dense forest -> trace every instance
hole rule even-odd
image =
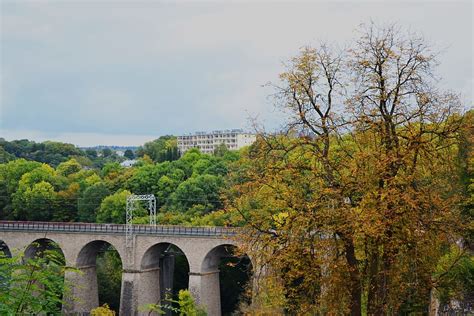
[[[102,155],[92,154],[90,150],[82,151],[69,144],[47,142],[39,144],[25,140],[9,142],[3,141],[0,147],[3,153],[4,163],[0,164],[0,217],[4,219],[17,220],[94,222],[105,223],[124,223],[126,195],[132,194],[155,194],[157,201],[159,224],[226,224],[221,217],[220,223],[215,223],[210,213],[222,209],[220,191],[224,184],[224,177],[228,171],[229,165],[239,159],[239,153],[227,151],[224,147],[214,155],[203,154],[196,150],[191,150],[178,159],[175,140],[168,136],[146,144],[137,150],[138,162],[132,167],[121,167],[118,156],[104,149]],[[138,213],[136,217],[137,224],[144,221],[139,217],[147,215]]]

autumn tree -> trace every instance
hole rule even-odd
[[[460,220],[458,187],[459,181],[455,163],[458,147],[457,135],[461,120],[459,98],[453,93],[439,90],[435,75],[436,55],[421,37],[404,31],[396,25],[380,27],[371,24],[360,29],[360,36],[349,49],[338,50],[326,45],[305,48],[289,62],[278,83],[273,85],[278,103],[289,116],[288,127],[281,136],[262,135],[245,156],[232,177],[233,187],[229,192],[229,209],[239,211],[254,231],[252,242],[263,262],[267,261],[285,290],[286,307],[290,313],[323,313],[360,315],[364,309],[370,315],[395,314],[399,312],[420,312],[427,306],[431,289],[438,284],[434,274],[437,263],[447,246],[454,243],[460,236],[463,226]]]

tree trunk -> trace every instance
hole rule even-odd
[[[351,282],[351,303],[350,310],[351,316],[361,316],[361,290],[360,275],[358,267],[357,260],[355,256],[355,248],[352,240],[347,239],[343,238],[345,247],[345,254],[347,262],[350,268]]]
[[[368,280],[367,307],[367,311],[368,315],[376,315],[377,305],[378,295],[377,297],[379,282],[378,283],[379,263],[379,252],[376,246],[372,246],[369,263],[368,272]]]

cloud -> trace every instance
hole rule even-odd
[[[354,29],[359,24],[370,19],[381,22],[394,21],[421,32],[439,48],[449,48],[440,57],[443,86],[472,96],[472,2],[464,2],[323,2],[305,3],[243,2],[223,3],[142,1],[138,2],[92,1],[71,2],[67,1],[25,1],[19,2],[3,1],[1,13],[1,89],[0,128],[10,131],[31,130],[58,135],[94,135],[133,134],[156,135],[248,126],[247,116],[257,116],[271,126],[278,126],[282,116],[275,113],[266,96],[272,92],[261,87],[265,82],[277,80],[283,62],[296,54],[300,47],[323,40],[346,44],[355,36]]]
[[[134,146],[142,145],[146,142],[153,140],[160,136],[154,135],[119,134],[91,133],[46,133],[42,131],[34,130],[4,130],[0,129],[1,137],[7,140],[29,139],[41,142],[48,140],[70,143],[80,147],[86,147],[100,145]]]

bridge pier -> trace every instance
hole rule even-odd
[[[74,314],[89,313],[94,308],[99,307],[98,288],[97,282],[96,265],[76,268],[76,270],[66,269],[64,278],[65,282],[70,289],[69,293],[64,293],[65,297],[65,305],[63,305],[63,314]]]
[[[122,273],[122,283],[121,287],[120,308],[120,315],[138,315],[138,301],[140,296],[139,293],[140,275],[140,271],[136,270],[124,270]]]
[[[122,277],[120,315],[139,315],[144,314],[148,315],[148,312],[139,311],[140,309],[149,304],[160,304],[160,268],[149,268],[151,269],[133,270],[123,270]]]
[[[200,272],[189,272],[189,288],[198,305],[201,305],[205,308],[208,315],[217,316],[221,316],[220,282],[219,284],[219,270],[214,271]]]
[[[160,293],[160,275],[161,271],[160,268],[153,268],[149,269],[145,269],[141,270],[139,279],[140,281],[139,285],[138,301],[138,308],[142,307],[148,304],[159,304],[161,296]]]
[[[175,262],[175,258],[174,254],[169,254],[165,252],[160,260],[159,264],[161,273],[159,275],[160,295],[161,300],[160,301],[162,305],[166,305],[171,303],[166,301],[167,296],[172,297],[173,291],[174,268]],[[170,316],[172,315],[172,311],[164,309],[165,315]]]

